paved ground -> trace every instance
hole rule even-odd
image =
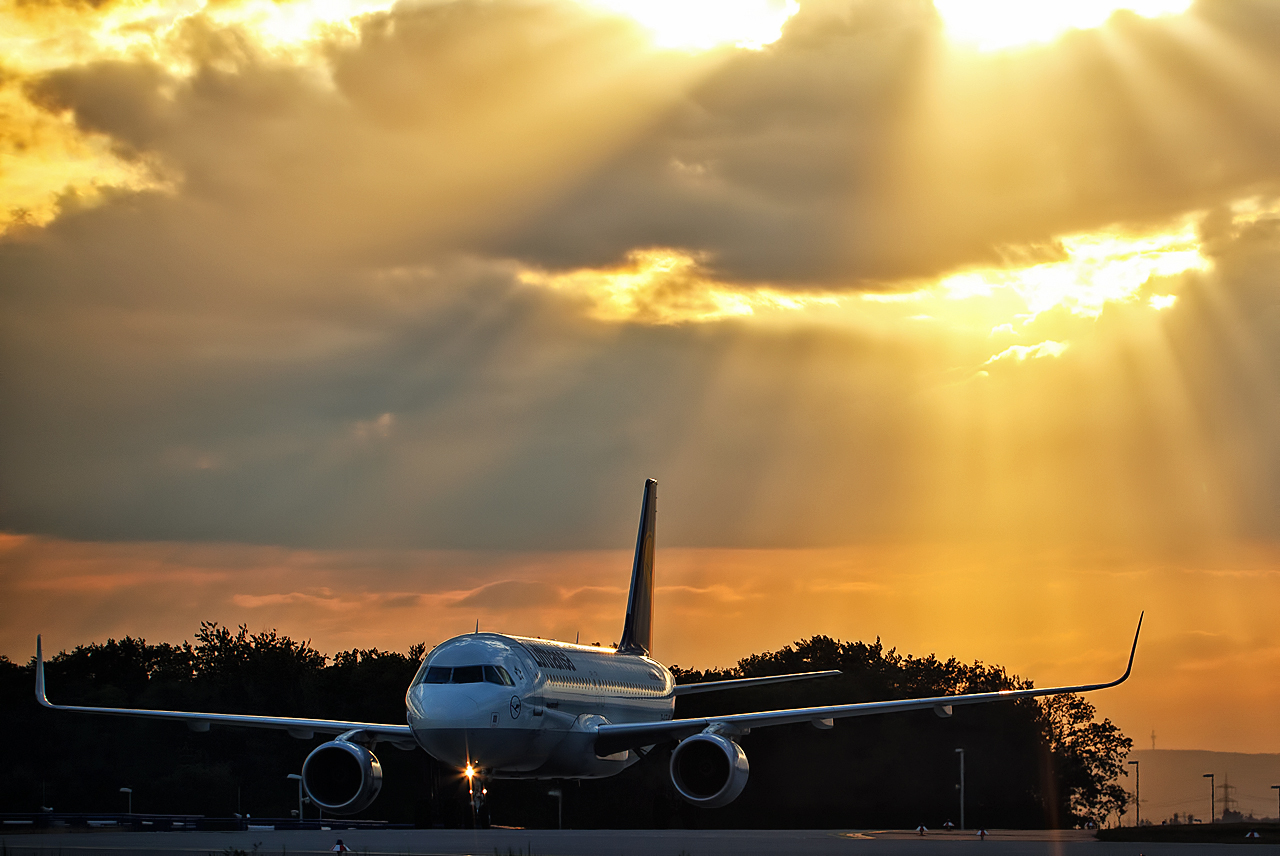
[[[140,854],[144,856],[232,856],[237,853],[290,856],[329,853],[339,838],[356,854],[398,856],[628,856],[828,856],[920,856],[937,853],[952,856],[1242,856],[1248,853],[1280,856],[1280,845],[1100,843],[1087,833],[1066,831],[995,831],[983,842],[971,833],[930,833],[924,837],[906,831],[701,831],[667,830],[660,831],[448,830],[298,831],[279,832],[268,829],[243,832],[62,832],[0,835],[0,856],[74,856]]]

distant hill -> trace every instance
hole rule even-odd
[[[1210,782],[1202,777],[1206,773],[1214,773],[1217,790],[1217,815],[1221,816],[1224,806],[1222,785],[1228,781],[1233,787],[1232,796],[1237,802],[1236,809],[1259,818],[1277,818],[1277,793],[1270,785],[1280,784],[1280,754],[1252,754],[1189,750],[1132,750],[1128,759],[1140,761],[1141,779],[1142,818],[1156,823],[1169,818],[1176,812],[1181,816],[1189,812],[1198,818],[1207,819],[1210,811]],[[1135,785],[1131,767],[1130,776],[1121,779],[1121,783],[1131,794]],[[1131,825],[1135,820],[1132,807],[1123,822]]]

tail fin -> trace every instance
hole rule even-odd
[[[647,655],[651,648],[656,516],[656,500],[657,482],[653,479],[646,479],[625,624],[618,649],[620,653]]]

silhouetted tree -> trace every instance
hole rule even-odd
[[[1123,814],[1129,802],[1129,793],[1116,781],[1120,775],[1128,775],[1124,760],[1132,747],[1133,740],[1125,736],[1109,719],[1095,721],[1096,709],[1081,696],[1072,694],[1052,697],[1041,702],[1050,730],[1050,748],[1065,809],[1073,821],[1080,823],[1090,820],[1101,823],[1111,816]]]
[[[737,802],[718,810],[695,809],[678,798],[669,782],[669,746],[660,746],[619,777],[563,784],[565,825],[580,827],[846,827],[938,825],[958,814],[955,747],[966,748],[967,814],[972,823],[993,826],[1070,825],[1123,809],[1128,795],[1116,782],[1131,742],[1081,698],[1068,696],[1037,703],[1032,700],[957,708],[954,716],[941,720],[929,711],[838,720],[832,730],[818,731],[806,724],[762,729],[741,738],[752,768],[748,785]],[[216,727],[209,733],[191,733],[183,724],[43,710],[32,696],[34,662],[22,666],[0,657],[0,726],[12,739],[0,759],[0,810],[32,811],[45,804],[63,811],[121,810],[120,787],[132,787],[137,811],[287,817],[296,804],[296,786],[287,779],[319,741],[297,741],[278,731]],[[328,657],[305,643],[271,631],[252,633],[205,621],[191,643],[154,645],[129,637],[58,653],[45,664],[53,700],[74,704],[287,715],[388,722],[404,722],[403,694],[426,651],[420,644],[403,653],[355,649]],[[676,705],[680,716],[1029,687],[999,667],[948,659],[904,656],[881,645],[816,636],[775,651],[747,656],[732,668],[701,670],[672,669],[680,683],[823,669],[842,670],[836,678],[682,697]],[[438,825],[463,825],[469,821],[462,776],[419,751],[405,753],[383,744],[379,749],[387,786],[365,816]],[[557,808],[544,781],[491,781],[489,811],[496,823],[554,827]]]

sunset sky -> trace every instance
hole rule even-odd
[[[1092,700],[1143,746],[1280,753],[1280,67],[1280,5],[1271,0],[510,0],[0,0],[0,653],[25,663],[39,631],[53,650],[125,635],[180,642],[205,619],[308,638],[323,650],[432,644],[473,627],[612,643],[619,634],[643,478],[660,480],[656,657],[688,667],[721,666],[817,633],[1002,665],[1040,685],[1108,679],[1120,673],[1140,610],[1147,616],[1133,681]]]

